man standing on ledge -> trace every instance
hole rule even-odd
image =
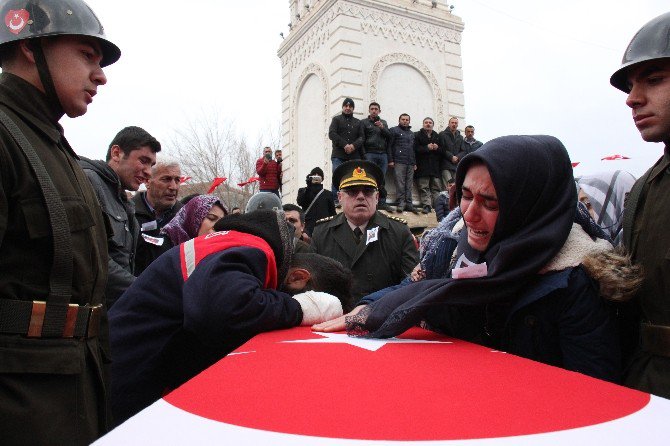
[[[0,8],[0,62],[3,70],[0,76],[0,442],[4,445],[88,445],[108,429],[107,399],[108,389],[107,359],[108,338],[103,303],[107,271],[107,250],[105,224],[95,193],[77,162],[77,156],[63,135],[63,127],[57,122],[65,115],[72,118],[84,115],[99,89],[107,80],[102,69],[120,58],[120,49],[106,38],[102,25],[91,9],[82,0],[1,0]]]
[[[374,163],[381,169],[385,178],[390,158],[391,160],[389,140],[391,135],[386,121],[379,117],[380,110],[380,106],[376,101],[369,104],[369,116],[361,121],[364,134],[364,150],[366,154],[366,159]],[[380,196],[377,208],[379,210],[389,211],[390,209],[386,202],[387,193],[384,186],[380,185]]]
[[[354,102],[351,98],[346,98],[343,102],[341,115],[333,116],[329,129],[329,137],[332,142],[332,146],[331,161],[333,172],[337,169],[337,167],[348,160],[365,159],[365,152],[363,146],[363,129],[360,125],[360,121],[352,115],[355,107]],[[340,206],[337,197],[337,185],[333,180],[332,185],[332,194],[335,199],[336,208]]]
[[[380,169],[373,163],[366,161],[348,161],[337,168],[333,175],[333,182],[339,186],[338,193],[343,212],[336,216],[323,219],[317,222],[312,238],[312,248],[314,252],[333,258],[352,271],[354,278],[352,292],[354,299],[347,304],[343,303],[345,313],[350,311],[363,296],[391,285],[397,284],[418,264],[418,252],[412,235],[405,221],[376,211],[376,206],[378,199],[378,186],[384,180]]]
[[[670,399],[670,261],[668,255],[670,251],[670,138],[670,13],[666,13],[645,24],[633,38],[625,51],[620,69],[613,74],[610,80],[611,85],[628,94],[626,103],[632,110],[633,120],[644,141],[665,143],[664,155],[636,182],[627,198],[624,216],[624,243],[634,262],[643,266],[644,280],[632,303],[634,317],[629,327],[630,331],[621,334],[625,345],[634,343],[632,359],[628,367],[624,382],[628,386]]]

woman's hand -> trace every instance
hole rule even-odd
[[[343,331],[346,329],[345,318],[348,316],[352,316],[356,314],[362,310],[366,305],[360,305],[356,307],[349,313],[334,319],[318,324],[314,325],[311,327],[313,331],[328,332],[332,332]]]
[[[412,282],[416,282],[424,279],[425,277],[425,271],[421,268],[421,264],[417,264],[410,274],[410,275]]]

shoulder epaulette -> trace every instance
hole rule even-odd
[[[408,222],[405,219],[393,216],[387,215],[387,216],[389,219],[397,221],[403,224],[407,225]]]
[[[320,219],[315,222],[315,224],[318,224],[326,222],[331,220],[335,218],[337,216],[331,216],[329,217],[325,217],[327,218]]]

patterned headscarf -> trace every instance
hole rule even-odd
[[[174,245],[176,246],[189,240],[197,236],[203,221],[214,205],[220,205],[224,210],[224,214],[228,213],[227,208],[219,198],[213,195],[200,195],[191,199],[187,204],[182,207],[171,221],[161,229],[160,234],[167,234]]]
[[[624,201],[627,193],[630,191],[636,179],[630,173],[620,170],[616,171],[599,173],[594,175],[584,176],[579,179],[578,185],[587,196],[595,214],[595,220],[609,235],[617,246],[622,231],[623,221]]]

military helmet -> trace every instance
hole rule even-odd
[[[95,38],[100,42],[103,54],[101,63],[102,67],[112,64],[120,58],[121,50],[105,36],[103,26],[90,7],[83,0],[0,0],[0,13],[5,26],[0,26],[0,45],[22,40],[43,37],[67,35],[74,35],[89,36]]]
[[[245,209],[245,213],[253,212],[257,210],[282,210],[282,203],[278,196],[271,192],[258,192],[250,198],[247,204]]]
[[[627,84],[627,77],[628,69],[632,66],[639,63],[651,60],[666,58],[670,58],[670,12],[661,15],[653,19],[643,26],[635,35],[630,42],[624,54],[621,67],[611,76],[610,81],[611,85],[618,89],[627,93],[631,92]]]

